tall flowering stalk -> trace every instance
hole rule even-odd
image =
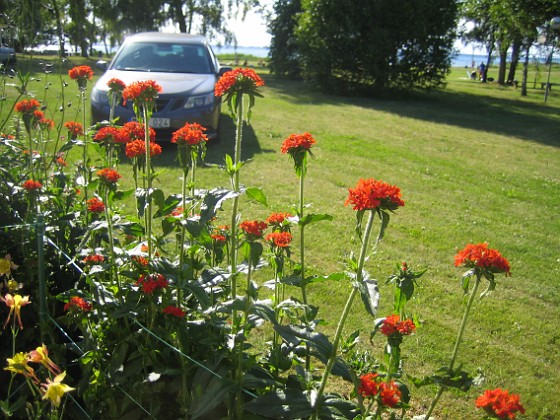
[[[239,204],[240,184],[239,171],[242,164],[241,159],[241,152],[243,132],[243,122],[250,119],[251,111],[257,97],[263,97],[256,89],[264,85],[264,81],[251,69],[236,68],[223,74],[216,84],[214,92],[216,97],[224,97],[236,124],[236,131],[233,161],[230,156],[226,154],[226,171],[230,177],[232,188],[235,194],[232,207],[231,230],[231,237],[232,241],[230,251],[231,277],[231,299],[237,299],[238,251],[238,236],[237,232],[239,217]],[[237,310],[232,311],[233,336],[237,333],[238,317]],[[237,396],[236,410],[238,418],[242,415],[241,396],[241,390]],[[236,368],[236,382],[241,383],[241,370]],[[248,97],[248,107],[246,117],[244,110],[244,95]],[[234,351],[239,352],[243,351],[237,342]]]
[[[122,94],[125,104],[127,100],[133,101],[133,108],[137,118],[144,127],[145,155],[145,175],[147,183],[146,204],[146,231],[148,247],[148,259],[151,260],[153,251],[152,242],[152,206],[151,204],[153,175],[151,165],[151,154],[150,131],[149,122],[156,105],[155,101],[162,89],[156,82],[152,80],[142,81],[134,82],[124,89]]]
[[[108,99],[110,107],[109,117],[109,121],[112,126],[113,123],[115,110],[118,104],[122,99],[123,92],[126,87],[124,82],[117,78],[112,78],[107,82],[108,90]]]
[[[481,294],[481,298],[495,289],[495,274],[504,273],[506,277],[511,275],[509,262],[497,250],[488,248],[488,243],[481,243],[477,244],[469,244],[455,256],[455,266],[469,268],[463,275],[463,280],[462,284],[464,292],[468,293],[470,279],[474,277],[475,282],[469,296],[466,308],[463,315],[454,346],[448,370],[452,372],[457,359],[460,344],[462,340],[469,314],[482,278],[486,278],[489,282],[487,290]],[[440,386],[425,416],[425,420],[428,420],[444,390],[444,388]]]
[[[35,125],[36,119],[36,112],[38,112],[41,105],[36,99],[25,99],[15,104],[15,109],[20,115],[23,121],[24,125],[28,138],[29,168],[32,175],[34,174],[33,169],[33,141],[32,130]]]
[[[183,211],[182,218],[186,217],[185,212],[186,211],[187,189],[189,190],[189,196],[193,199],[195,190],[195,177],[197,161],[199,156],[204,159],[206,151],[206,143],[209,139],[205,133],[206,128],[196,123],[186,123],[182,128],[173,133],[171,142],[177,144],[178,148],[178,158],[183,171],[182,190],[182,207]],[[181,305],[181,296],[184,279],[184,271],[183,269],[185,252],[184,247],[186,232],[185,224],[181,222],[181,230],[179,248],[180,248],[179,261],[179,281],[177,287],[177,301],[180,308]],[[188,183],[188,177],[189,169],[191,172],[191,179]]]
[[[86,93],[88,81],[91,81],[94,73],[89,65],[83,65],[81,66],[77,66],[69,70],[68,74],[71,79],[76,81],[79,89],[82,109],[82,127],[84,128],[87,126],[86,115]],[[84,129],[82,134],[83,138],[83,152],[82,161],[84,178],[84,197],[87,202],[88,199],[88,187],[90,179],[90,174],[88,162],[89,155],[88,154],[88,139]]]
[[[320,402],[333,366],[336,360],[339,343],[344,325],[354,300],[360,289],[361,285],[367,281],[368,277],[364,270],[364,266],[368,249],[368,245],[373,226],[375,215],[379,216],[381,224],[380,231],[377,242],[381,239],[388,222],[388,211],[394,211],[399,207],[404,206],[404,202],[401,198],[401,193],[399,188],[374,179],[360,179],[355,188],[350,188],[345,205],[351,204],[357,213],[357,229],[362,241],[360,253],[355,268],[355,282],[342,312],[334,335],[332,351],[324,370],[317,394],[316,402]],[[361,228],[363,217],[366,211],[368,215],[367,222],[362,234]],[[318,416],[318,409],[314,417]]]
[[[282,143],[281,150],[281,154],[288,154],[294,163],[294,168],[299,180],[299,201],[297,209],[300,229],[300,246],[301,284],[302,296],[304,304],[308,304],[306,289],[305,264],[305,239],[304,232],[305,224],[301,222],[304,216],[304,181],[307,170],[307,165],[308,155],[311,155],[311,147],[317,142],[308,132],[301,134],[292,134]]]

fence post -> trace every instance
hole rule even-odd
[[[42,342],[44,342],[46,323],[46,293],[45,272],[44,268],[45,264],[44,251],[44,238],[45,226],[43,214],[38,214],[36,225],[37,244],[38,266],[38,275],[39,297],[39,314],[41,338]]]

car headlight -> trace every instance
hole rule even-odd
[[[187,101],[185,102],[184,107],[186,109],[190,109],[211,105],[213,104],[215,99],[214,94],[213,92],[210,93],[205,95],[189,97]]]
[[[92,103],[100,104],[100,105],[109,103],[108,97],[108,93],[109,92],[94,88],[92,91],[91,95],[91,99]]]

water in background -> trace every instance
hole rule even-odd
[[[269,49],[265,47],[237,47],[237,49],[231,46],[224,46],[220,47],[214,46],[212,48],[216,54],[235,54],[236,50],[238,54],[250,55],[261,58],[266,58],[268,55]],[[474,60],[474,68],[478,67],[483,62],[486,66],[487,57],[486,55],[474,54],[457,54],[452,60],[452,67],[464,67],[471,68]],[[537,59],[541,64],[546,62],[547,55],[539,56],[530,57],[530,61],[533,62]],[[552,61],[560,64],[560,57],[555,56]],[[494,56],[491,64],[497,64],[499,59]],[[520,62],[524,61],[521,57]]]

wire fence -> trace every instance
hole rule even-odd
[[[48,296],[45,271],[45,247],[51,247],[61,256],[68,261],[68,265],[74,268],[81,276],[86,274],[76,262],[76,259],[63,251],[47,234],[43,215],[38,215],[35,224],[23,224],[2,226],[2,229],[26,229],[30,231],[34,229],[36,233],[36,239],[38,267],[39,321],[42,340],[48,336],[48,330],[54,327],[67,341],[64,345],[81,356],[87,354],[80,346],[56,320],[47,311]],[[132,316],[126,315],[127,319],[138,326],[141,331],[154,338],[183,358],[221,380],[225,378],[207,366],[189,356],[145,326]],[[150,418],[155,419],[154,415],[115,381],[110,383]],[[83,417],[89,419],[93,418],[81,404],[69,392],[68,396]],[[25,382],[7,397],[11,400],[24,388]],[[253,398],[258,396],[246,389],[242,389],[243,392]]]

